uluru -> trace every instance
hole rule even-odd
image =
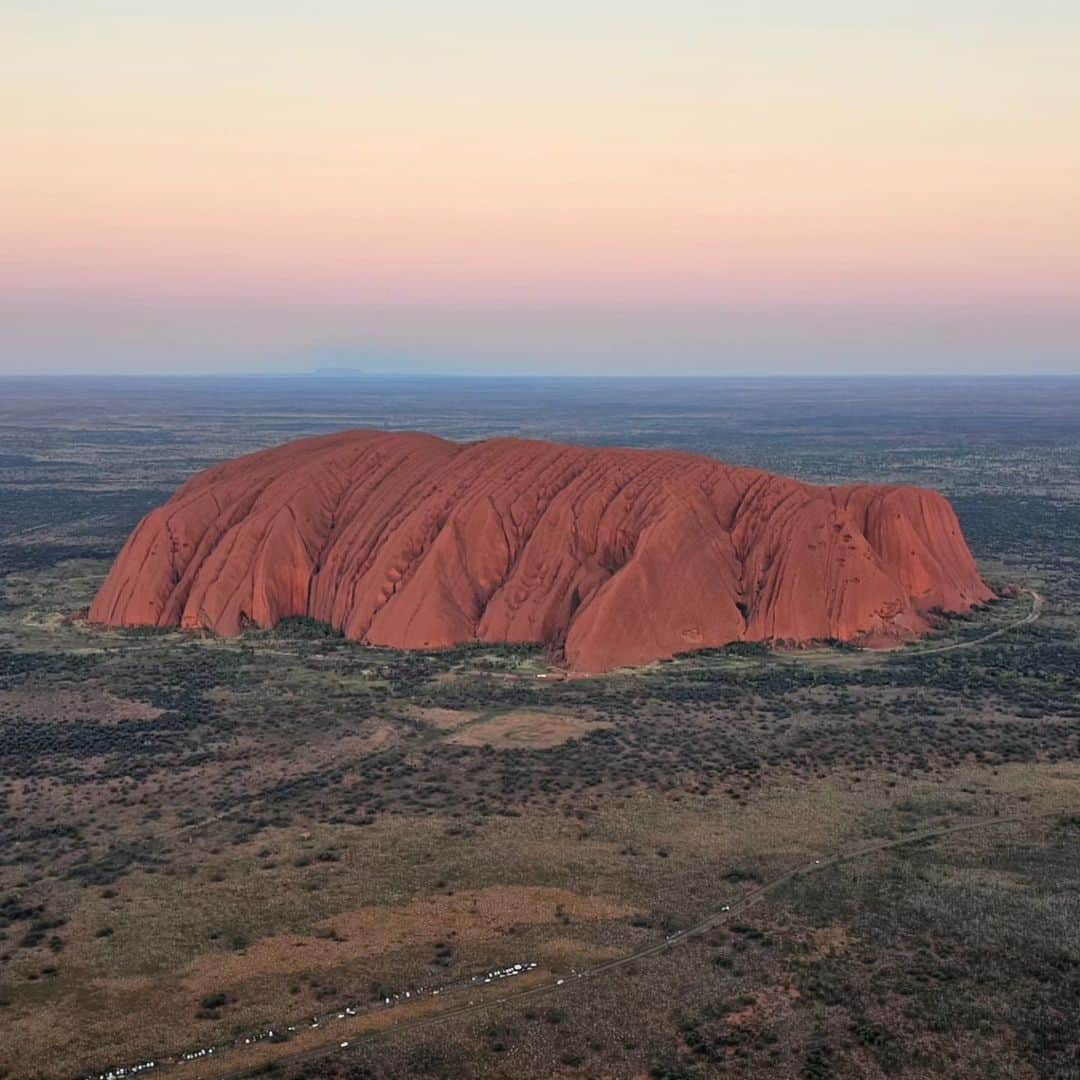
[[[459,444],[424,434],[357,430],[301,440],[219,464],[193,477],[141,521],[125,544],[90,609],[90,621],[116,627],[178,627],[234,636],[250,625],[269,628],[289,616],[309,616],[362,643],[405,649],[438,649],[471,642],[542,644],[573,672],[599,672],[736,642],[805,643],[833,640],[880,647],[913,639],[929,630],[934,612],[966,612],[994,596],[981,579],[950,504],[937,492],[909,486],[815,486],[685,452],[584,447],[508,438]]]

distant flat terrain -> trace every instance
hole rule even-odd
[[[332,1077],[794,1077],[1067,1076],[1076,1071],[1080,958],[1080,385],[1077,381],[739,380],[362,380],[0,380],[0,1076],[74,1077],[155,1062],[137,1075]],[[939,488],[952,500],[985,579],[1018,594],[960,619],[943,620],[927,641],[883,654],[821,649],[772,654],[757,645],[710,650],[621,674],[566,680],[540,649],[475,647],[428,653],[361,647],[300,618],[230,640],[165,631],[99,631],[80,620],[131,525],[196,469],[284,439],[356,426],[415,428],[458,439],[514,434],[608,445],[673,446],[818,482],[909,482]]]

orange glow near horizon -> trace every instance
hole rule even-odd
[[[157,311],[174,336],[184,316],[211,318],[223,340],[193,334],[192,345],[210,364],[227,355],[257,366],[260,357],[317,344],[320,326],[359,348],[411,349],[416,340],[390,312],[443,321],[447,357],[503,349],[512,368],[514,311],[532,338],[522,357],[543,351],[533,313],[544,308],[569,313],[551,348],[572,348],[574,333],[618,346],[626,313],[656,312],[654,343],[630,362],[644,368],[670,349],[671,328],[682,315],[702,357],[709,349],[709,312],[846,312],[857,325],[881,311],[970,322],[971,340],[982,342],[988,321],[1047,313],[1059,369],[1080,344],[1080,18],[1052,11],[1021,25],[990,5],[977,27],[904,19],[858,22],[853,4],[831,0],[835,20],[800,26],[789,2],[771,23],[687,0],[666,7],[631,4],[617,24],[557,9],[513,19],[476,0],[453,23],[429,4],[405,4],[405,15],[360,15],[344,4],[318,4],[324,17],[298,21],[271,4],[141,15],[33,14],[17,15],[6,29],[16,60],[0,78],[4,98],[14,102],[0,187],[0,292],[22,352],[71,369],[64,330],[33,325],[53,304],[69,321],[88,308],[132,311],[122,348],[130,366],[143,333],[149,357]],[[265,305],[286,306],[296,319],[263,319]],[[87,332],[122,328],[98,313]],[[439,336],[428,326],[423,347],[437,358]],[[715,335],[716,370],[724,370],[723,333]],[[4,357],[0,369],[27,366],[27,358]]]

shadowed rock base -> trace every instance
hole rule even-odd
[[[962,612],[993,597],[977,571],[950,505],[937,493],[909,486],[817,487],[682,452],[587,448],[508,438],[460,445],[426,435],[351,431],[299,441],[224,463],[193,477],[163,506],[146,516],[127,541],[91,608],[90,621],[113,626],[177,626],[233,636],[250,623],[267,629],[285,617],[303,615],[329,623],[353,640],[406,649],[431,649],[469,642],[546,644],[575,671],[597,672],[738,641],[804,643],[831,639],[885,647],[926,632],[930,611]]]

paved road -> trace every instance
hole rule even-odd
[[[739,899],[715,911],[695,925],[656,943],[565,977],[450,1008],[436,1014],[413,1017],[380,1029],[348,1037],[349,1046],[353,1047],[381,1036],[430,1027],[458,1018],[558,993],[571,987],[658,955],[709,932],[755,905],[793,880],[878,853],[961,833],[1012,824],[1056,818],[1067,810],[1034,814],[992,818],[942,825],[896,838],[871,842],[844,852],[803,863],[746,893]],[[340,1049],[342,1036],[335,1040],[294,1054],[287,1054],[275,1059],[280,1065],[295,1065],[320,1059]],[[238,1080],[251,1074],[249,1067],[218,1074],[218,1080]]]

